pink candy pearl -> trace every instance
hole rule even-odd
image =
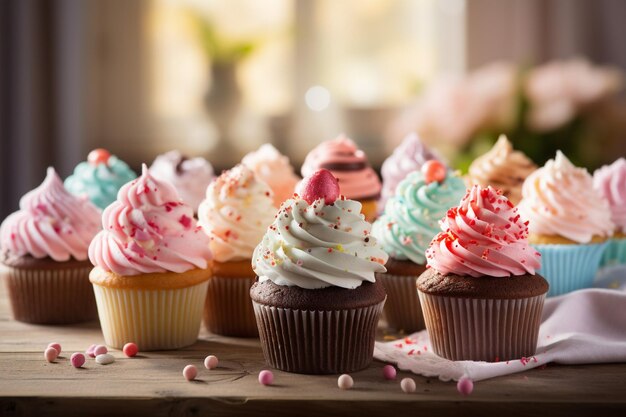
[[[106,346],[102,345],[98,345],[94,348],[93,352],[96,357],[99,355],[108,353],[108,350]]]
[[[397,373],[395,368],[391,365],[385,365],[383,368],[383,377],[388,380],[394,380],[396,377]]]
[[[473,392],[473,388],[474,386],[473,382],[469,377],[465,376],[462,376],[457,383],[457,390],[461,395],[465,396],[469,395]]]
[[[59,343],[53,342],[54,343],[49,343],[47,347],[49,348],[51,347],[57,350],[58,355],[60,355],[62,350],[61,345]]]
[[[58,356],[58,350],[53,347],[48,347],[44,352],[44,356],[47,361],[50,362],[54,362]]]
[[[193,365],[187,365],[183,370],[182,374],[186,380],[191,381],[195,379],[198,373],[198,372],[197,368]]]
[[[416,384],[414,380],[411,378],[405,378],[401,380],[401,388],[403,392],[407,393],[411,393],[415,392],[416,388]]]
[[[204,361],[204,366],[208,369],[213,369],[217,367],[219,362],[218,358],[217,357],[213,355],[210,355],[206,357]]]
[[[95,358],[94,349],[98,346],[95,344],[93,344],[89,346],[89,347],[86,351],[87,355],[90,357]]]
[[[84,354],[79,352],[76,352],[71,355],[70,361],[72,365],[76,368],[78,368],[82,367],[85,362],[86,359]]]
[[[129,342],[130,343],[126,343],[123,347],[123,353],[128,357],[135,357],[139,350],[138,347],[135,343]]]
[[[272,372],[268,370],[264,370],[259,373],[258,380],[260,384],[265,385],[271,385],[273,382],[274,377]]]
[[[352,388],[354,384],[353,378],[349,375],[347,374],[343,374],[338,377],[338,379],[337,383],[339,388],[343,390],[348,390]]]

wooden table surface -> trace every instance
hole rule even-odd
[[[12,321],[4,285],[0,285],[0,416],[139,415],[161,416],[224,415],[319,416],[352,415],[389,415],[397,412],[431,416],[480,415],[545,415],[556,416],[593,415],[604,416],[617,415],[626,416],[626,364],[575,366],[550,365],[545,368],[476,383],[474,393],[468,397],[461,397],[456,390],[457,384],[400,372],[396,381],[385,381],[381,375],[383,364],[375,361],[368,369],[352,374],[355,384],[351,391],[338,390],[336,376],[307,376],[274,371],[275,384],[269,387],[261,386],[257,381],[258,372],[265,367],[258,341],[220,337],[202,331],[198,342],[193,346],[177,351],[141,353],[137,358],[127,358],[119,351],[113,351],[117,361],[102,367],[89,358],[83,369],[75,369],[69,363],[69,355],[76,351],[84,351],[91,343],[104,343],[97,323],[67,326],[38,326]],[[47,363],[43,357],[43,350],[52,340],[62,344],[63,353],[56,363]],[[407,376],[414,377],[418,390],[410,395],[400,391],[399,380]],[[188,383],[182,376],[182,368],[188,364],[195,364],[199,370],[199,380]],[[209,354],[218,355],[220,366],[210,372],[203,367],[203,360]]]

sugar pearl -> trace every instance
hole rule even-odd
[[[116,360],[115,359],[113,355],[106,353],[102,354],[100,354],[96,356],[95,360],[98,364],[105,365],[112,363]]]
[[[95,349],[97,345],[95,344],[93,344],[89,346],[89,347],[86,351],[86,353],[89,357],[94,358],[95,358],[96,354],[95,356],[94,349]]]
[[[108,353],[108,350],[106,346],[102,345],[98,345],[94,348],[93,352],[96,357],[100,355]]]
[[[47,361],[50,362],[54,362],[58,356],[58,350],[53,347],[48,347],[44,352],[44,356]]]
[[[274,376],[272,372],[268,370],[264,370],[259,373],[258,380],[260,384],[265,385],[271,385],[273,382]]]
[[[76,352],[72,354],[70,359],[71,365],[75,367],[75,368],[79,368],[83,366],[85,362],[85,356],[82,352]]]
[[[416,385],[415,381],[411,378],[405,378],[401,380],[401,388],[403,392],[408,393],[412,393],[416,391]]]
[[[349,375],[347,374],[343,374],[339,376],[337,383],[339,388],[343,390],[348,390],[352,388],[354,384],[353,378]]]
[[[473,383],[472,379],[466,376],[462,376],[457,383],[457,390],[461,395],[465,396],[470,395],[473,391],[474,384]]]
[[[208,369],[213,369],[217,367],[219,362],[218,358],[217,357],[213,355],[210,355],[206,357],[204,361],[204,366]]]
[[[47,347],[49,348],[51,347],[57,350],[58,355],[60,355],[62,350],[61,345],[59,343],[53,342],[54,343],[49,343]]]
[[[186,366],[185,366],[182,373],[184,377],[187,381],[191,381],[195,379],[197,377],[198,371],[195,365],[188,365]]]
[[[123,347],[123,353],[128,357],[135,357],[139,350],[138,347],[135,343],[129,342],[130,343],[126,343]]]
[[[383,377],[388,380],[394,380],[396,377],[397,373],[395,368],[391,365],[385,365],[383,368]]]

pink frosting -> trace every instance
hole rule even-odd
[[[209,246],[209,238],[203,233],[193,217],[193,209],[182,201],[173,186],[169,182],[157,180],[149,174],[147,167],[144,163],[141,177],[124,185],[118,193],[117,200],[104,210],[102,220],[104,230],[97,234],[89,248],[89,258],[93,264],[105,270],[122,275],[137,275],[142,273],[171,272],[181,273],[196,268],[206,269],[212,256]]]
[[[540,254],[528,244],[528,222],[521,218],[513,204],[498,191],[490,187],[485,188],[475,185],[467,193],[458,207],[451,208],[441,223],[442,231],[434,238],[426,252],[427,264],[442,274],[468,275],[473,277],[488,276],[504,277],[514,275],[534,274],[540,267]]]
[[[595,171],[593,179],[594,188],[600,192],[609,203],[611,214],[611,219],[615,225],[617,230],[626,233],[626,160],[622,157],[617,160],[612,164],[601,168]]]
[[[74,196],[65,189],[61,180],[51,166],[47,171],[47,176],[41,185],[23,196],[20,201],[20,210],[7,217],[0,227],[0,246],[12,255],[19,256],[30,255],[39,259],[49,256],[56,261],[67,261],[72,257],[77,260],[85,260],[87,256],[87,251],[90,241],[100,228],[99,222],[100,216],[100,210],[85,198]]]
[[[381,183],[377,175],[370,165],[364,152],[357,147],[355,142],[341,134],[338,138],[321,143],[308,154],[302,167],[302,173],[303,177],[309,176],[321,168],[328,169],[339,182],[341,193],[350,199],[377,198],[381,191]]]

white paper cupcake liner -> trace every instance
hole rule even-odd
[[[19,321],[36,324],[69,324],[97,320],[96,304],[89,280],[89,273],[92,267],[85,267],[62,269],[25,269],[2,266],[1,270],[8,292],[14,319]]]
[[[545,295],[519,299],[478,299],[460,298],[426,294],[418,290],[433,350],[437,355],[450,360],[466,360],[496,362],[529,357],[535,354],[538,338],[538,333]]]
[[[253,302],[263,352],[266,362],[272,367],[289,372],[309,374],[334,374],[358,371],[368,366],[372,362],[377,323],[385,301],[371,306],[353,309],[325,311],[309,311],[272,307]]]
[[[378,273],[375,278],[382,280],[387,295],[387,299],[383,313],[389,327],[409,333],[424,329],[425,325],[419,298],[416,291],[416,281],[419,276],[403,275],[394,275],[386,273]]]
[[[543,276],[548,282],[550,286],[548,296],[555,296],[571,292],[577,290],[592,287],[595,276],[599,268],[599,264],[608,242],[603,243],[578,245],[562,244],[541,244],[531,245],[541,253],[541,268],[537,273]]]
[[[158,290],[122,289],[105,287],[94,284],[93,288],[96,298],[101,325],[106,344],[117,349],[121,349],[125,343],[132,342],[136,343],[141,351],[176,349],[193,344],[197,340],[207,289],[207,281],[187,288]]]
[[[222,277],[212,276],[208,282],[208,288],[204,311],[204,320],[207,330],[215,334],[237,337],[258,337],[258,330],[250,296],[250,289],[256,280],[256,276],[240,278]]]

